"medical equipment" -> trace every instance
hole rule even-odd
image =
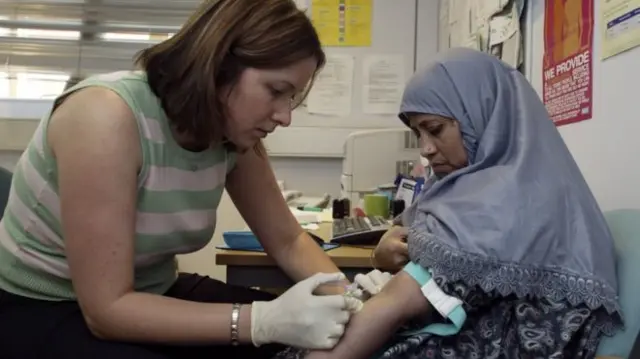
[[[416,136],[408,128],[390,128],[375,130],[357,131],[349,135],[345,141],[343,167],[341,179],[341,198],[348,198],[352,204],[358,204],[364,194],[376,192],[379,186],[392,182],[399,173],[409,175],[413,168],[415,163],[419,161],[418,152],[419,145]]]
[[[362,295],[362,291],[358,287],[357,283],[352,283],[352,284],[345,286],[345,292],[343,295],[344,297],[356,299],[354,300],[348,300],[347,303],[349,307],[348,310],[354,313],[358,312],[362,309],[364,305],[361,299]]]

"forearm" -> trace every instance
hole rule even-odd
[[[330,351],[314,351],[307,355],[306,359],[352,359],[369,358],[399,329],[403,322],[401,319],[402,315],[391,299],[381,293],[366,302],[362,310],[352,317],[345,333],[336,347]]]
[[[95,319],[87,318],[88,323],[94,334],[104,339],[117,341],[134,342],[189,344],[230,344],[230,332],[232,304],[217,304],[193,302],[152,294],[132,292],[123,296],[112,304],[109,308],[98,314]],[[251,344],[251,305],[243,305],[240,310],[239,323],[239,339],[241,343]]]
[[[320,272],[325,273],[335,273],[341,271],[333,262],[326,253],[304,230],[296,239],[292,241],[287,245],[272,251],[271,255],[277,263],[290,278],[297,282]],[[344,293],[344,285],[349,283],[345,281],[344,283],[336,283],[336,285],[327,285],[319,288],[318,292],[321,294],[329,294]]]
[[[326,358],[337,359],[345,358],[352,359],[369,358],[387,342],[401,326],[413,317],[428,315],[431,309],[429,304],[422,294],[418,283],[404,272],[399,272],[384,288],[381,293],[368,300],[361,311],[352,317],[345,334],[337,346],[332,351],[317,351],[309,354],[306,359],[322,359]]]
[[[271,256],[285,273],[296,282],[307,278],[319,272],[330,273],[340,272],[326,254],[301,227],[284,200],[267,157],[258,155],[252,150],[238,156],[235,167],[227,177],[226,188],[245,221],[259,239],[267,254]],[[335,289],[331,290],[326,289],[318,292],[335,293]]]

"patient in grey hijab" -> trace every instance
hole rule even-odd
[[[586,182],[538,96],[521,73],[492,56],[469,49],[453,49],[442,56],[429,67],[416,73],[405,88],[399,118],[419,136],[422,155],[428,158],[435,174],[428,180],[414,205],[403,214],[403,225],[409,228],[408,242],[410,263],[383,287],[381,292],[365,302],[363,309],[352,317],[345,335],[332,351],[308,352],[292,348],[280,354],[279,358],[390,358],[397,359],[434,358],[594,358],[599,340],[623,325],[617,298],[614,245],[603,216]],[[451,324],[451,318],[439,315],[438,305],[426,296],[423,284],[408,272],[409,265],[428,272],[439,289],[449,298],[457,298],[467,317],[455,333],[424,332],[419,329],[434,323]]]

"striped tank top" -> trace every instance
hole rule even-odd
[[[235,162],[235,154],[221,146],[197,153],[180,148],[172,136],[168,120],[157,98],[150,89],[144,73],[124,71],[88,78],[66,91],[61,97],[84,87],[95,86],[107,88],[115,92],[129,105],[137,120],[143,163],[138,178],[138,188],[135,245],[135,287],[137,291],[162,294],[173,284],[177,276],[176,255],[193,252],[203,248],[211,239],[216,225],[216,210],[222,195],[227,174]],[[46,114],[41,121],[27,148],[16,165],[7,207],[0,223],[0,288],[14,294],[42,300],[76,300],[65,252],[65,240],[61,225],[60,200],[58,193],[56,161],[48,147],[46,136],[50,114]]]

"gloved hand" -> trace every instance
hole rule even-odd
[[[362,291],[370,296],[373,296],[379,293],[382,289],[393,277],[391,273],[387,272],[382,272],[379,270],[375,269],[365,274],[357,274],[354,279],[354,281],[362,290]]]
[[[338,342],[344,333],[345,325],[350,320],[351,309],[362,305],[358,299],[341,295],[317,296],[312,293],[320,285],[344,280],[345,276],[341,273],[335,273],[329,274],[319,273],[298,283],[276,299],[268,302],[253,302],[251,316],[251,337],[254,345],[258,346],[269,343],[279,343],[306,349],[319,349],[323,350],[332,349]]]

